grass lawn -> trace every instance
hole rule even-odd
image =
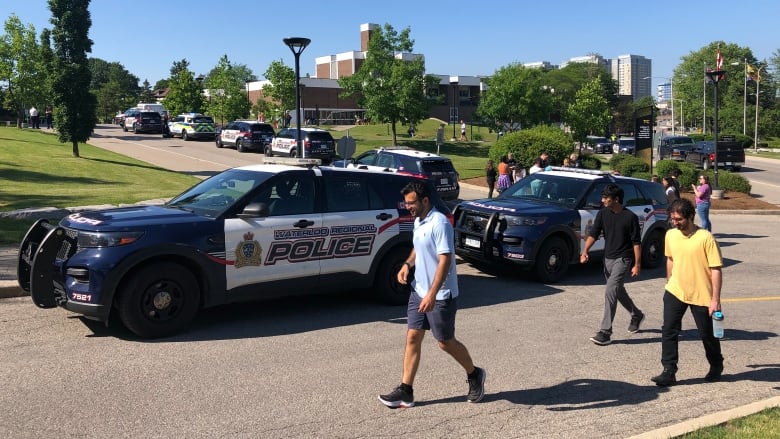
[[[80,158],[72,157],[72,145],[59,143],[55,135],[42,131],[9,127],[0,127],[0,212],[32,207],[65,207],[107,204],[124,204],[159,198],[171,198],[200,180],[194,177],[167,170],[86,144],[79,144]],[[0,244],[15,244],[19,242],[30,223],[4,219],[0,223]]]
[[[780,407],[773,407],[743,418],[739,418],[720,425],[705,428],[677,437],[687,439],[725,439],[730,438],[753,439],[761,439],[780,438]]]

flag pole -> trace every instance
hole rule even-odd
[[[744,58],[744,75],[743,108],[743,135],[746,135],[746,108],[747,86],[747,60],[748,59]]]

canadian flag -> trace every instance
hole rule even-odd
[[[723,58],[721,54],[719,44],[717,50],[716,66],[716,70],[722,70],[723,60]]]

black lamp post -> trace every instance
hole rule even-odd
[[[457,97],[458,85],[458,80],[451,80],[450,83],[453,88],[453,98],[450,118],[453,124],[453,139],[457,139],[456,134],[456,126],[458,118],[456,101]]]
[[[718,129],[718,82],[725,77],[723,70],[707,70],[705,73],[706,77],[714,84],[714,121],[713,125],[714,143],[714,188],[719,189],[718,178],[718,138],[719,134]]]
[[[295,79],[296,101],[296,113],[297,135],[297,148],[298,156],[305,159],[305,151],[302,144],[301,135],[301,117],[300,110],[301,106],[300,97],[300,74],[299,61],[300,55],[309,44],[311,40],[307,38],[295,37],[289,37],[282,40],[290,49],[293,52],[295,61]]]

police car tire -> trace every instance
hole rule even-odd
[[[267,145],[265,148],[265,156],[269,157],[273,157],[273,153],[272,149],[270,145]]]
[[[219,148],[223,148],[224,145],[219,137],[217,137],[216,140],[216,147]]]
[[[119,316],[123,324],[132,332],[143,338],[156,338],[171,335],[188,325],[195,316],[199,308],[200,292],[197,281],[191,272],[179,264],[164,262],[144,267],[132,274],[121,289],[118,301]],[[158,308],[160,300],[169,299],[169,303],[163,308]],[[156,298],[158,307],[154,305]]]
[[[537,254],[534,266],[534,275],[541,281],[545,283],[551,283],[556,282],[563,278],[567,272],[570,261],[570,252],[569,248],[561,238],[555,237],[550,237],[544,241],[540,250]]]
[[[183,130],[182,133],[182,139],[185,141],[189,141],[190,139],[186,130]]]
[[[642,245],[641,251],[642,265],[643,268],[657,268],[661,266],[665,260],[664,253],[664,233],[660,230],[656,230],[651,232],[645,239]]]
[[[240,138],[236,140],[236,149],[237,151],[242,153],[246,152],[246,149],[243,144],[243,142]]]
[[[411,291],[410,282],[406,285],[400,284],[397,280],[397,274],[403,265],[411,250],[404,247],[399,247],[390,251],[382,260],[378,268],[374,283],[375,290],[383,302],[389,305],[406,305],[409,299],[409,295]]]

